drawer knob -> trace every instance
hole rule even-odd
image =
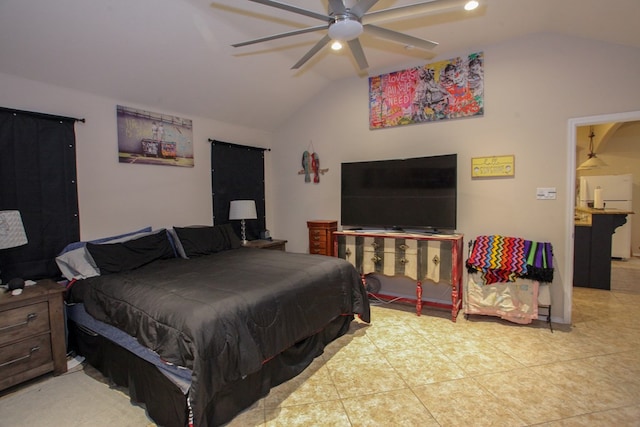
[[[379,255],[374,255],[371,259],[374,264],[377,264],[381,261],[381,257],[377,256]]]
[[[401,251],[405,251],[410,247],[404,244],[403,244],[399,246],[399,249],[403,250]]]
[[[404,258],[402,258],[398,261],[403,265],[407,264],[408,262],[409,264],[409,260],[403,257]]]

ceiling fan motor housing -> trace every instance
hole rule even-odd
[[[342,14],[334,16],[334,20],[330,25],[328,31],[329,37],[334,40],[345,41],[349,41],[354,39],[361,35],[363,31],[363,27],[361,23],[355,15],[347,14]]]

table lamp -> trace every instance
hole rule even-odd
[[[26,232],[23,225],[21,216],[19,211],[15,210],[7,210],[3,211],[0,211],[0,250],[22,246],[28,243]],[[16,289],[20,289],[24,287],[24,281],[21,279],[12,279],[9,283],[9,290],[12,291]]]
[[[256,205],[254,200],[235,200],[230,202],[230,206],[229,217],[230,220],[241,220],[241,235],[242,245],[246,245],[248,242],[246,238],[246,227],[245,220],[250,219],[257,219]]]

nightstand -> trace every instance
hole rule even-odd
[[[63,307],[63,294],[65,287],[51,280],[41,280],[34,285],[25,287],[22,294],[0,293],[0,390],[4,389],[52,371],[57,376],[67,371]]]
[[[287,240],[278,240],[274,239],[272,240],[256,240],[250,241],[245,245],[243,247],[263,249],[277,250],[286,251],[285,245],[286,247]]]

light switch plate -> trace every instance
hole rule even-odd
[[[556,188],[554,187],[550,187],[542,188],[538,187],[536,193],[536,198],[539,200],[555,200],[556,198]]]

